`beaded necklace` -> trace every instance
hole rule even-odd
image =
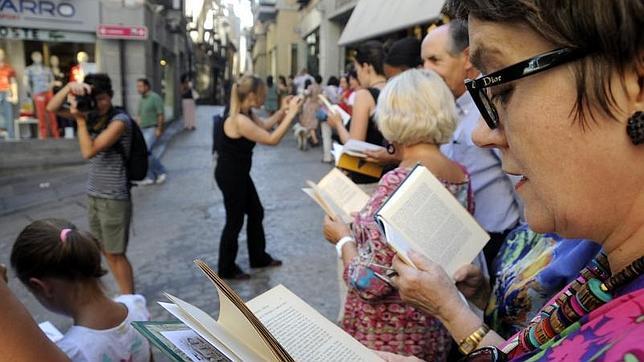
[[[585,268],[581,272],[579,277],[571,283],[567,290],[558,296],[554,303],[544,308],[536,318],[525,328],[520,332],[503,348],[503,352],[507,354],[519,346],[526,351],[533,351],[539,348],[581,319],[585,315],[608,302],[613,298],[611,292],[632,281],[644,272],[644,256],[640,257],[618,274],[611,276],[606,255],[602,252]]]

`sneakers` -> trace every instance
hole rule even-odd
[[[155,183],[155,180],[153,180],[149,178],[146,177],[146,178],[140,181],[135,181],[134,183],[138,186],[147,186],[151,185]]]
[[[167,174],[163,173],[163,174],[158,175],[155,181],[156,184],[160,184],[164,183],[167,177]]]

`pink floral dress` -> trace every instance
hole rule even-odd
[[[344,269],[344,279],[349,288],[346,301],[342,326],[352,336],[371,349],[405,355],[413,355],[424,360],[435,361],[445,361],[450,348],[451,338],[447,331],[438,320],[402,302],[397,291],[388,284],[376,277],[374,273],[383,273],[381,266],[390,267],[395,253],[387,244],[374,220],[374,215],[384,202],[404,180],[411,170],[399,167],[389,172],[382,177],[377,189],[367,204],[356,217],[353,226],[353,232],[357,242],[358,254]],[[469,176],[465,182],[456,184],[442,181],[446,188],[473,214],[474,208]]]

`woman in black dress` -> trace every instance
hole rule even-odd
[[[247,215],[247,238],[250,264],[251,268],[257,268],[282,265],[281,261],[272,258],[265,250],[265,236],[262,223],[264,210],[250,175],[253,149],[256,143],[268,145],[277,145],[286,133],[299,110],[302,102],[299,97],[285,98],[279,110],[270,118],[263,120],[254,115],[252,109],[263,105],[266,95],[266,86],[260,78],[253,76],[244,76],[234,84],[231,91],[230,112],[224,122],[220,122],[218,155],[218,162],[215,171],[215,179],[223,194],[226,213],[226,222],[221,236],[219,253],[218,272],[221,277],[229,279],[247,279],[251,276],[244,272],[235,262],[238,249],[238,236],[244,221],[244,215]]]

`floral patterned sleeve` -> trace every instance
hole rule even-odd
[[[386,270],[381,267],[390,267],[395,253],[388,245],[374,219],[374,215],[381,206],[402,182],[408,173],[408,169],[398,168],[389,172],[382,177],[378,187],[366,205],[355,218],[353,226],[353,232],[357,242],[358,253],[344,269],[344,279],[350,289],[363,299],[371,301],[381,299],[389,295],[396,290],[375,275],[375,273],[384,274]]]

